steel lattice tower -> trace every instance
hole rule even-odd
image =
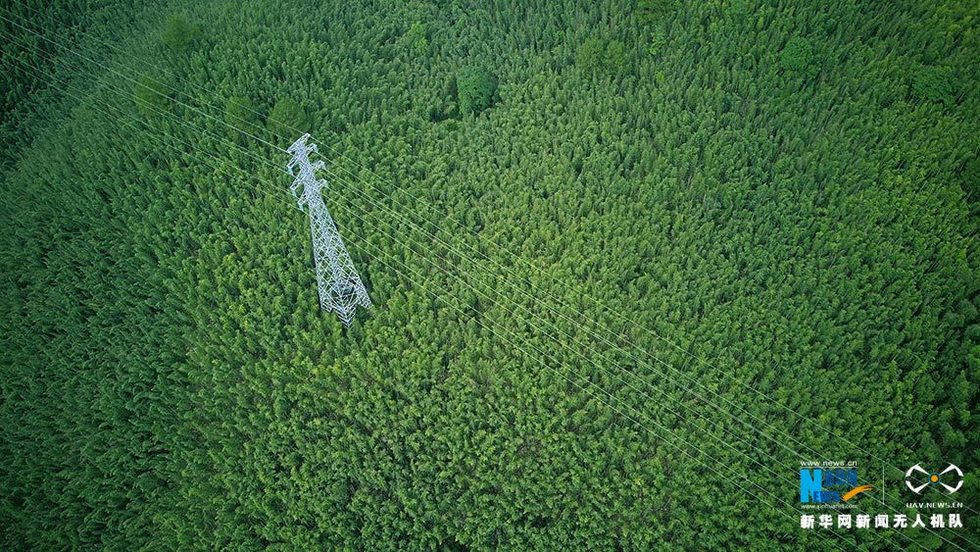
[[[350,326],[358,305],[369,311],[372,306],[371,301],[323,200],[322,190],[327,188],[327,182],[316,177],[316,172],[325,166],[322,160],[311,162],[308,154],[318,151],[316,145],[306,143],[310,135],[304,134],[286,150],[293,156],[286,168],[295,179],[290,188],[297,200],[299,208],[309,213],[316,276],[321,309],[335,312],[345,326]]]

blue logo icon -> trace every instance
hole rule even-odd
[[[858,474],[856,466],[851,468],[806,468],[800,469],[800,503],[832,504],[848,501],[861,493],[872,489],[872,485],[858,485]]]

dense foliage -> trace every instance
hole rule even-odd
[[[884,470],[888,500],[859,499],[859,510],[873,514],[905,509],[901,480],[908,465],[955,462],[968,473],[959,500],[980,511],[980,436],[975,409],[980,368],[977,232],[980,135],[980,11],[975,1],[579,1],[482,3],[455,1],[275,2],[264,0],[159,3],[30,0],[0,6],[3,55],[0,270],[0,548],[150,550],[209,548],[771,550],[832,547],[952,549],[980,541],[975,512],[960,531],[801,531],[796,473],[801,459],[856,460],[872,485]],[[312,132],[329,167],[327,200],[377,307],[348,330],[317,308],[306,217],[288,195],[284,148],[303,131]]]
[[[496,78],[489,70],[478,66],[466,66],[459,73],[457,81],[457,90],[459,109],[462,113],[476,114],[490,106],[497,86]]]

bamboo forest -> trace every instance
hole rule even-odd
[[[980,3],[975,0],[336,0],[3,0],[0,17],[0,550],[410,550],[477,551],[980,550],[980,205]]]

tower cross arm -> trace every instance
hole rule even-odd
[[[310,163],[309,158],[309,154],[319,151],[315,144],[306,144],[310,136],[307,132],[286,149],[286,152],[293,155],[287,165],[287,169],[290,174],[295,176],[295,168],[299,165],[301,173]]]

